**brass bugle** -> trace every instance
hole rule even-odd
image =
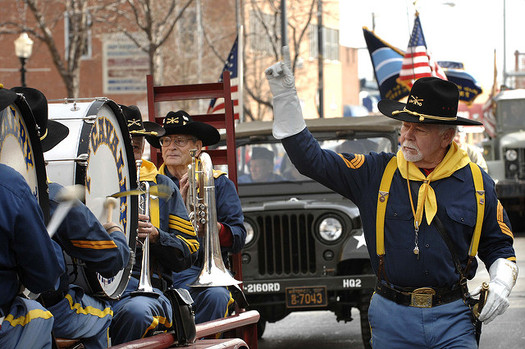
[[[151,283],[150,268],[150,263],[149,234],[144,240],[142,244],[142,256],[141,269],[138,287],[137,290],[131,293],[132,296],[138,296],[138,295],[154,297],[159,297],[159,294],[155,292]],[[150,216],[149,207],[151,191],[150,184],[146,181],[140,181],[140,169],[142,164],[142,160],[136,160],[137,172],[137,183],[140,194],[138,199],[139,205],[139,213]]]

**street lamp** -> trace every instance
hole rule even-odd
[[[29,38],[28,33],[24,32],[14,41],[15,47],[15,52],[16,56],[20,59],[21,65],[21,70],[20,68],[21,76],[21,86],[26,88],[25,79],[25,72],[26,74],[25,64],[26,60],[30,57],[32,52],[33,40]]]

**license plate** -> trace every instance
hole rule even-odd
[[[303,307],[322,307],[327,306],[327,292],[325,286],[318,286],[314,287],[294,287],[286,288],[286,305],[288,308]]]

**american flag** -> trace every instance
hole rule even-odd
[[[222,82],[222,73],[225,71],[230,71],[231,96],[234,107],[234,118],[239,120],[239,111],[238,109],[239,101],[238,84],[239,86],[238,69],[238,38],[237,36],[230,52],[227,60],[221,73],[219,78],[219,82]],[[214,113],[223,113],[225,109],[224,98],[215,98],[210,101],[207,113],[211,114]]]
[[[492,89],[486,103],[482,106],[483,122],[487,135],[491,138],[495,138],[496,133],[495,104],[494,99],[498,92],[497,75],[496,56],[496,52],[494,49],[494,79]]]
[[[415,80],[416,80],[422,77],[430,77],[432,76],[447,80],[447,78],[445,74],[438,64],[432,59],[427,49],[426,43],[418,13],[416,11],[416,16],[412,33],[407,50],[403,59],[403,62],[399,76],[398,81],[408,87],[411,88]]]

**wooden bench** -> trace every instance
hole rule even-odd
[[[256,338],[246,338],[204,339],[198,340],[194,343],[183,347],[185,348],[200,349],[208,348],[239,349],[244,348],[257,349],[257,333],[256,328],[260,315],[256,310],[250,310],[222,319],[218,319],[195,325],[197,338],[202,338],[219,333],[227,332],[231,330],[241,330],[248,327],[253,327],[251,331],[241,331],[245,334],[253,334]],[[173,335],[169,333],[163,333],[156,335],[110,347],[112,349],[139,349],[143,348],[158,349],[169,348],[174,345],[175,339]],[[252,343],[250,347],[247,343]]]
[[[58,349],[82,349],[85,347],[84,346],[79,340],[75,339],[55,338],[55,342],[56,344]]]

